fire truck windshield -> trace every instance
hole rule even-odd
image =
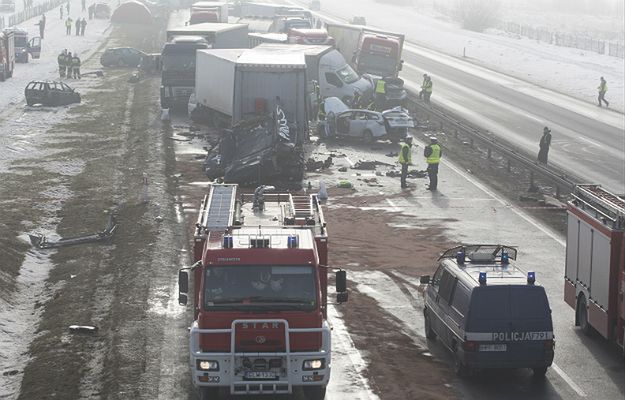
[[[258,308],[265,308],[291,310],[312,310],[316,308],[317,302],[316,293],[317,289],[315,269],[310,266],[248,266],[234,265],[207,268],[205,272],[203,300],[205,310],[222,310]]]

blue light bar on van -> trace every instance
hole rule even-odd
[[[535,272],[528,272],[527,277],[527,283],[531,285],[533,285],[535,282]]]
[[[487,278],[486,273],[487,272],[480,272],[478,282],[479,280],[480,285],[486,285]]]
[[[507,252],[502,251],[501,259],[501,263],[504,264],[509,264],[509,256]]]
[[[458,251],[456,254],[456,260],[458,265],[460,265],[464,264],[465,260],[465,255],[464,251]]]

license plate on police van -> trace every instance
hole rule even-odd
[[[276,375],[274,372],[262,371],[248,371],[246,372],[245,373],[244,378],[250,380],[271,380],[276,379]]]
[[[482,344],[484,345],[479,345],[479,351],[486,352],[500,352],[507,351],[507,345],[505,344]]]

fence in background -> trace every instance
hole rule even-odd
[[[501,24],[501,28],[507,32],[514,33],[531,39],[540,41],[558,46],[575,48],[616,57],[625,58],[625,45],[621,43],[589,38],[582,36],[572,34],[557,32],[553,32],[543,29],[532,28],[534,27],[511,22]]]
[[[51,10],[56,9],[62,4],[66,4],[68,0],[48,0],[23,10],[7,16],[0,17],[0,30],[9,27],[14,26],[34,17],[41,15]],[[47,17],[49,18],[59,17],[56,13],[54,16],[50,15]],[[64,13],[65,16],[68,13]]]

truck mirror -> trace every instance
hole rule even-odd
[[[188,273],[187,271],[179,270],[179,292],[186,295],[188,291],[189,281],[188,277]]]
[[[183,305],[186,306],[188,301],[188,297],[187,294],[180,293],[179,296],[179,305]]]
[[[340,303],[344,303],[348,301],[348,292],[340,292],[342,293],[337,293],[337,303],[342,304]]]
[[[420,283],[423,284],[429,284],[431,279],[430,275],[424,275],[420,277]]]
[[[346,271],[344,270],[340,270],[336,272],[336,289],[337,293],[342,293],[347,292],[347,286]]]

